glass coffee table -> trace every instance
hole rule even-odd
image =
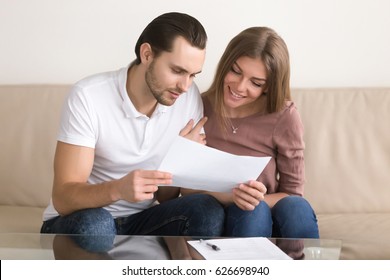
[[[52,234],[44,234],[0,233],[0,260],[53,260],[58,259],[81,260],[83,259],[96,260],[100,259],[105,260],[109,259],[120,260],[168,260],[173,259],[178,260],[205,259],[186,241],[193,240],[201,240],[197,237],[168,237],[146,236],[87,236]],[[293,259],[298,260],[336,260],[340,258],[341,244],[341,240],[316,239],[281,239],[270,238],[269,240],[285,253]]]

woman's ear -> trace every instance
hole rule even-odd
[[[149,63],[153,57],[153,52],[150,44],[148,43],[143,43],[140,47],[140,55],[141,63]]]

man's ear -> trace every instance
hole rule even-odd
[[[140,47],[140,55],[141,63],[149,63],[153,57],[153,52],[150,44],[148,43],[143,43]]]

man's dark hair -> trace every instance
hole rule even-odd
[[[200,22],[192,16],[183,13],[173,12],[160,15],[148,24],[140,36],[136,44],[135,49],[136,57],[135,64],[141,64],[140,55],[140,46],[144,43],[150,43],[154,56],[158,57],[162,51],[168,52],[172,51],[173,41],[179,36],[183,37],[186,40],[193,46],[203,50],[206,47],[207,37],[206,31]]]

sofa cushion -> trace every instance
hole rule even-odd
[[[319,222],[320,238],[329,239],[336,239],[342,241],[342,247],[340,259],[390,259],[390,239],[389,235],[390,225],[390,213],[362,213],[360,214],[334,214],[318,215],[317,217]]]
[[[390,213],[390,171],[390,126],[388,122],[390,118],[390,89],[372,88],[354,88],[330,89],[323,88],[321,89],[294,89],[292,95],[303,120],[305,131],[304,139],[306,144],[305,155],[306,174],[305,197],[310,201],[317,213],[374,213],[385,212]]]
[[[0,103],[2,107],[0,111],[0,124],[2,136],[0,138],[0,168],[1,172],[0,181],[1,190],[0,205],[35,207],[45,207],[49,203],[53,178],[53,169],[52,164],[55,148],[61,108],[65,95],[69,91],[69,86],[55,85],[24,85],[14,86],[0,86]]]
[[[39,233],[42,223],[42,216],[44,208],[36,207],[7,206],[0,205],[0,232],[21,233]]]

